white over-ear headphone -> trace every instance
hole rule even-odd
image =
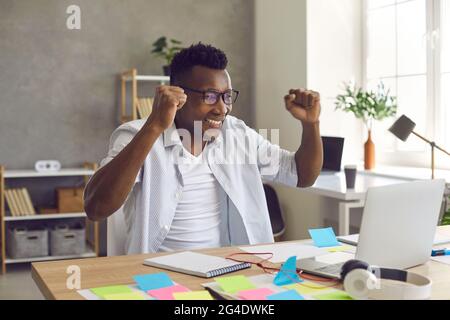
[[[358,260],[349,260],[342,266],[341,273],[341,279],[343,282],[345,291],[352,297],[356,299],[366,299],[373,298],[391,300],[416,300],[429,299],[431,295],[432,280],[427,277],[418,274],[397,269],[382,268],[371,266],[365,262]],[[386,284],[380,285],[380,279],[394,280],[398,283]],[[401,286],[398,282],[402,282]]]

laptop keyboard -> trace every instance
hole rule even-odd
[[[319,271],[323,273],[333,274],[334,275],[339,275],[341,271],[341,269],[345,262],[343,262],[341,263],[328,265],[323,267],[317,268],[316,271]]]

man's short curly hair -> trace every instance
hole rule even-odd
[[[179,76],[184,73],[191,70],[195,66],[202,66],[218,70],[224,70],[227,66],[228,61],[224,52],[210,45],[205,45],[200,42],[182,50],[174,56],[170,66],[170,81],[172,85],[177,82]]]

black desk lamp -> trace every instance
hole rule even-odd
[[[436,178],[434,172],[435,170],[435,148],[445,153],[450,156],[450,153],[435,144],[435,142],[429,140],[424,137],[413,131],[416,125],[413,121],[404,115],[402,115],[389,129],[389,131],[402,141],[406,141],[411,133],[412,133],[424,141],[428,143],[431,147],[431,161],[432,179]]]

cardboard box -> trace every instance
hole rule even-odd
[[[71,213],[84,212],[84,205],[83,194],[84,188],[56,188],[57,197],[57,201],[58,211],[61,213]]]
[[[39,214],[55,214],[59,213],[58,208],[40,208],[39,210]]]

